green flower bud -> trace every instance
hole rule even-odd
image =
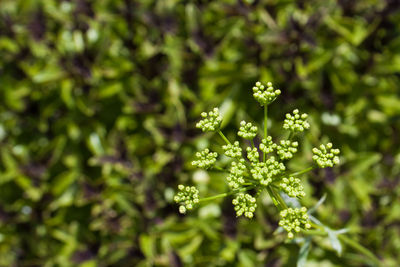
[[[245,183],[244,176],[243,178],[244,173],[246,170],[245,160],[243,159],[242,159],[237,162],[232,162],[231,164],[230,173],[227,178],[228,184],[231,188],[236,189],[240,186]]]
[[[213,110],[209,112],[205,112],[201,113],[201,115],[203,119],[199,121],[196,125],[196,127],[202,129],[203,132],[210,132],[217,131],[220,127],[222,120],[222,118],[219,113],[219,109],[218,108],[214,108]]]
[[[277,153],[280,159],[283,160],[291,159],[296,151],[297,153],[298,142],[292,142],[288,140],[281,140],[280,143],[281,144],[277,146]]]
[[[177,203],[181,204],[179,208],[179,212],[183,214],[185,214],[187,210],[192,210],[195,205],[199,203],[199,192],[194,186],[190,187],[190,186],[179,185],[178,188],[179,192],[174,196],[174,201]]]
[[[304,189],[302,185],[301,184],[300,179],[292,177],[288,177],[290,178],[283,178],[280,184],[280,187],[288,196],[293,197],[304,197],[305,195]]]
[[[259,102],[261,106],[264,106],[269,104],[273,102],[281,93],[282,92],[278,89],[275,90],[271,82],[268,82],[266,86],[263,85],[259,82],[257,82],[253,88],[253,95],[255,99]]]
[[[233,199],[232,203],[236,212],[236,214],[238,217],[242,215],[243,215],[248,218],[252,218],[254,215],[255,210],[257,206],[256,201],[256,199],[249,194],[240,193],[235,197],[237,198]]]
[[[243,138],[245,139],[252,140],[257,134],[258,129],[257,126],[253,126],[251,122],[246,123],[245,121],[241,121],[240,125],[242,126],[239,128],[238,135]]]
[[[260,143],[259,147],[261,151],[267,154],[273,152],[274,150],[277,146],[274,142],[273,144],[272,138],[273,137],[269,136],[265,139],[262,139],[261,143]]]
[[[288,233],[288,238],[291,238],[290,239],[294,237],[294,233],[297,233],[301,231],[301,229],[307,229],[311,228],[310,222],[308,216],[307,211],[308,210],[304,207],[300,208],[294,208],[296,209],[289,208],[281,211],[280,214],[281,218],[279,222],[279,225],[285,229]]]
[[[306,129],[309,129],[310,125],[309,124],[306,120],[308,116],[306,113],[304,113],[300,115],[298,109],[293,110],[293,114],[287,113],[284,122],[283,128],[289,130],[293,132],[302,132]]]
[[[276,161],[274,157],[270,157],[265,163],[263,162],[252,163],[252,168],[250,171],[254,179],[260,181],[260,185],[261,184],[265,186],[269,185],[274,179],[275,177],[279,175],[286,169],[283,163]]]
[[[229,157],[234,158],[238,158],[242,157],[242,150],[240,146],[238,141],[236,141],[232,144],[224,145],[222,147],[224,151],[224,154]]]
[[[258,162],[259,160],[259,154],[257,148],[255,148],[247,147],[247,158],[252,162]]]
[[[317,163],[319,167],[323,168],[328,167],[332,167],[335,165],[339,164],[339,157],[340,151],[341,150],[332,148],[333,147],[332,143],[329,143],[325,145],[320,145],[319,149],[317,148],[313,148],[313,160]]]
[[[192,165],[201,168],[209,169],[215,162],[218,155],[216,152],[210,152],[208,148],[207,148],[200,152],[197,152],[196,155],[197,160],[193,161],[192,160]]]

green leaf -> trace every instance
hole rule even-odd
[[[300,249],[297,262],[297,267],[306,267],[307,258],[310,250],[311,244],[311,237],[307,237],[304,242]]]
[[[141,234],[139,238],[139,245],[141,250],[145,256],[149,259],[153,259],[155,254],[155,242],[154,238],[148,235],[144,234]]]

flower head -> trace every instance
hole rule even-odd
[[[293,132],[302,132],[306,129],[309,129],[310,125],[309,124],[306,120],[308,116],[306,113],[304,113],[300,115],[298,109],[293,110],[293,114],[287,113],[284,122],[283,128],[289,130]]]
[[[196,166],[196,167],[208,169],[209,168],[214,164],[218,155],[216,152],[209,152],[211,151],[207,148],[200,152],[197,152],[196,155],[197,160],[193,161],[192,160],[192,165]]]
[[[239,145],[239,143],[240,142],[236,141],[232,144],[224,145],[222,147],[224,151],[224,154],[229,157],[234,158],[240,158],[242,155],[242,149]]]
[[[278,89],[274,89],[272,83],[268,82],[266,86],[262,85],[261,82],[256,82],[255,86],[251,89],[253,89],[253,95],[255,99],[259,102],[261,106],[264,106],[269,104],[273,102],[281,93],[282,92]]]
[[[253,147],[255,148],[247,147],[246,152],[247,150],[247,159],[248,157],[249,161],[254,162],[258,162],[259,160],[259,153],[257,149],[257,148]]]
[[[293,197],[304,197],[305,195],[304,189],[302,185],[301,184],[300,179],[292,177],[286,178],[287,177],[283,178],[280,184],[280,187],[288,196]]]
[[[208,112],[203,112],[202,111],[201,116],[203,119],[199,121],[196,125],[196,127],[202,129],[203,132],[210,132],[217,131],[219,128],[222,121],[222,117],[220,115],[219,110],[218,108],[214,108],[213,110],[207,113]]]
[[[273,137],[269,136],[265,139],[262,139],[261,143],[260,143],[259,147],[261,151],[267,154],[273,152],[274,150],[277,146],[272,140],[272,138]]]
[[[281,211],[280,214],[281,218],[279,222],[279,225],[285,229],[288,233],[288,238],[292,238],[294,237],[294,233],[297,233],[301,231],[301,229],[307,229],[311,228],[309,218],[307,213],[307,209],[304,207],[300,208],[294,208],[296,209],[289,208]]]
[[[292,142],[289,140],[281,140],[279,145],[276,147],[277,153],[280,159],[283,160],[291,159],[296,151],[297,153],[298,142]]]
[[[235,162],[235,161],[231,163],[230,173],[227,178],[228,184],[231,188],[236,189],[241,185],[245,183],[244,176],[243,176],[246,169],[245,161],[246,160],[242,159],[237,162]]]
[[[285,168],[284,164],[277,161],[276,161],[274,157],[270,157],[265,163],[263,162],[252,163],[252,168],[250,171],[254,179],[259,180],[262,185],[266,186],[273,182],[274,178],[285,170]]]
[[[193,186],[189,186],[179,185],[178,187],[179,191],[174,197],[174,201],[177,203],[181,204],[179,208],[179,212],[183,214],[186,213],[187,210],[191,210],[198,202],[199,204],[199,191]]]
[[[312,158],[321,168],[329,167],[333,167],[334,165],[339,164],[339,155],[340,151],[341,150],[332,148],[333,147],[332,143],[329,143],[325,145],[321,144],[319,148],[313,148],[312,152],[314,154]]]
[[[245,139],[252,140],[257,134],[258,129],[257,126],[253,126],[251,122],[246,123],[245,121],[241,121],[240,126],[238,133],[239,136]]]
[[[236,212],[236,215],[239,216],[243,215],[248,218],[252,218],[254,213],[257,206],[256,201],[256,199],[249,194],[240,193],[235,197],[237,198],[233,199],[232,203]]]

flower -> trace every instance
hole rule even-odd
[[[253,89],[253,95],[255,99],[259,102],[261,106],[264,106],[269,104],[273,102],[281,93],[282,92],[278,89],[275,90],[271,82],[268,82],[266,86],[262,85],[261,82],[258,81],[252,89]]]
[[[293,132],[302,132],[306,129],[309,129],[310,125],[309,124],[306,120],[308,116],[306,113],[304,113],[300,115],[298,109],[293,110],[293,115],[289,113],[286,114],[286,118],[284,122],[283,128],[289,130]]]
[[[285,176],[282,180],[281,184],[280,182],[280,187],[288,196],[293,197],[304,197],[305,195],[304,189],[300,182],[300,179],[292,177],[286,178]]]
[[[281,140],[279,145],[276,147],[277,153],[280,159],[283,160],[291,159],[296,151],[297,153],[298,142],[292,142],[289,140]]]
[[[245,121],[241,121],[240,125],[241,127],[239,128],[238,135],[243,138],[246,139],[250,140],[254,138],[257,134],[258,129],[257,126],[253,126],[251,122],[246,123]]]
[[[199,191],[193,186],[189,186],[179,185],[178,188],[179,192],[174,196],[174,201],[181,204],[179,208],[179,212],[183,214],[185,214],[187,210],[191,210],[198,202],[199,204]]]
[[[224,154],[229,157],[236,158],[240,158],[242,155],[242,150],[240,146],[238,141],[236,141],[232,144],[224,145],[222,147],[224,151]]]
[[[334,149],[332,143],[329,143],[325,145],[321,144],[319,148],[313,148],[312,152],[314,154],[312,158],[318,165],[319,167],[323,168],[328,167],[332,167],[335,165],[339,164],[339,159],[338,154],[339,156],[340,150],[338,149]]]
[[[281,220],[280,218],[279,225],[282,227],[288,232],[288,238],[291,238],[290,239],[294,237],[294,233],[297,233],[301,231],[301,229],[307,229],[311,228],[311,226],[307,212],[307,209],[304,207],[300,208],[294,208],[296,209],[291,208],[285,209],[280,212]]]
[[[218,155],[216,152],[210,152],[208,148],[207,148],[200,152],[197,152],[196,155],[197,160],[193,161],[192,160],[192,165],[196,166],[196,167],[208,169],[209,168],[214,164]]]
[[[257,206],[256,201],[256,199],[249,194],[240,193],[235,197],[237,198],[233,199],[232,203],[236,212],[236,214],[238,217],[242,215],[243,215],[248,218],[252,218],[254,215],[255,210]]]
[[[210,132],[217,131],[219,128],[222,121],[222,117],[220,115],[219,110],[218,108],[214,108],[213,110],[207,113],[208,112],[203,112],[202,111],[201,116],[203,119],[199,121],[196,125],[196,127],[202,129],[203,132]]]

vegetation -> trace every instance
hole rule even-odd
[[[398,266],[400,208],[399,199],[400,156],[399,133],[400,127],[399,68],[400,4],[394,0],[335,1],[247,0],[194,1],[157,0],[1,0],[0,5],[0,266],[296,266]],[[239,143],[227,144],[225,140],[208,132],[200,134],[196,127],[200,113],[218,106],[223,119],[218,125],[227,140],[236,140],[238,132],[245,141],[256,133],[255,144],[266,154],[281,151],[275,158],[296,156],[285,162],[285,168],[295,171],[304,169],[315,158],[326,168],[314,169],[301,175],[292,175],[275,184],[288,195],[306,194],[301,200],[313,225],[308,234],[300,233],[289,239],[279,224],[281,218],[266,190],[249,198],[245,193],[205,202],[200,199],[243,187],[240,159],[233,167],[228,158],[256,154],[251,145],[249,152]],[[282,143],[264,136],[281,136],[284,114],[290,114],[285,125],[289,129],[305,129],[307,124],[296,123],[296,108],[308,114],[306,120],[311,126],[296,146],[297,139]],[[174,199],[179,184],[194,186],[201,205],[181,215]],[[264,114],[257,105],[279,95],[279,101],[267,112],[269,125],[267,135],[254,122],[263,121]],[[285,90],[266,94],[255,85],[256,103],[249,93],[257,80],[272,82]],[[336,157],[324,157],[330,141],[340,150],[340,165],[330,168]],[[283,216],[286,220],[300,212],[283,193],[281,198],[294,209]],[[229,166],[235,171],[230,178],[214,166]],[[252,219],[237,217],[238,210],[244,215],[253,215]],[[194,206],[196,192],[190,188]],[[214,152],[222,155],[216,164]],[[274,152],[268,152],[275,141]]]

